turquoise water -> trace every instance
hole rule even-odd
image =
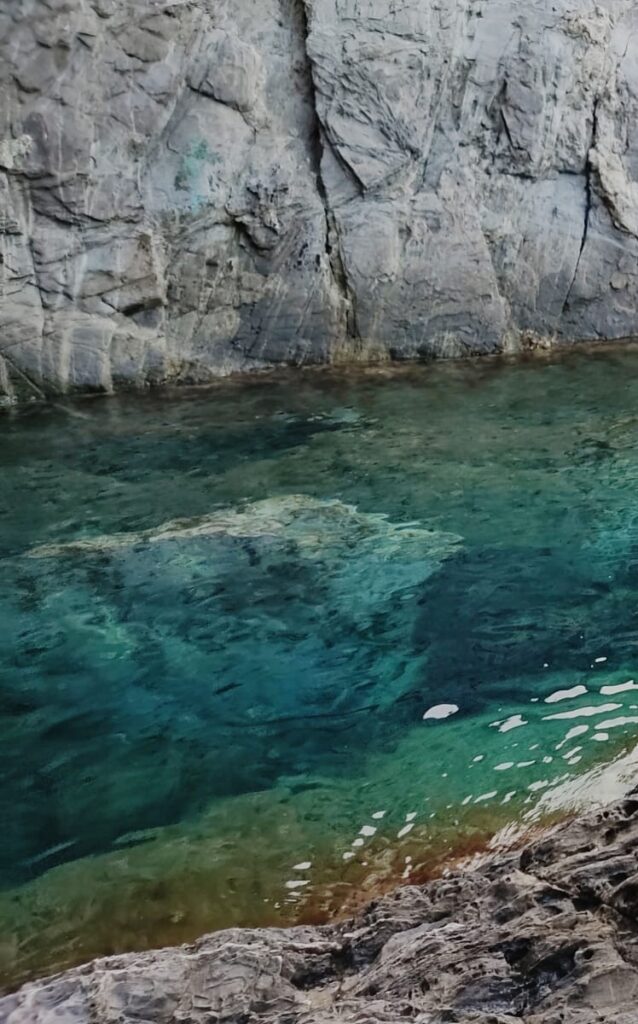
[[[319,373],[224,385],[186,395],[108,398],[7,412],[2,419],[0,522],[0,801],[4,835],[0,850],[0,971],[6,985],[97,954],[185,940],[216,926],[326,919],[396,881],[424,878],[447,861],[631,787],[638,725],[638,498],[638,353],[575,353],[523,363],[493,362],[339,374]]]

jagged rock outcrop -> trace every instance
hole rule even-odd
[[[638,115],[638,12],[629,0],[210,0],[11,0],[0,9],[0,388],[7,395],[209,379],[216,374],[277,364],[514,350],[524,338],[613,339],[638,334],[638,141],[631,129]]]
[[[264,1024],[393,1024],[402,1020],[433,1024],[635,1024],[638,995],[638,791],[615,806],[562,827],[517,853],[500,854],[474,872],[457,872],[420,888],[407,887],[370,905],[358,920],[339,925],[278,930],[230,931],[207,937],[192,946],[101,960],[46,981],[34,983],[0,1001],[0,1024]]]

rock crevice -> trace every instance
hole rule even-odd
[[[300,8],[300,16],[304,46],[309,96],[314,118],[310,133],[309,149],[316,182],[317,191],[325,212],[325,252],[336,289],[343,296],[343,334],[356,339],[357,335],[354,299],[346,273],[341,251],[337,225],[323,177],[322,164],[326,147],[330,145],[326,138],[317,109],[317,102],[312,63],[307,48],[309,29],[307,6],[307,0],[299,0]]]
[[[592,110],[592,126],[591,145],[587,154],[584,175],[584,205],[583,232],[573,275],[562,308],[563,314],[568,307],[578,272],[582,256],[587,243],[593,204],[593,184],[592,180],[593,170],[591,151],[595,149],[597,136],[598,116],[598,107],[599,99],[595,98]]]

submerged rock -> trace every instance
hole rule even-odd
[[[422,887],[406,887],[368,906],[359,919],[332,926],[269,930],[231,930],[203,938],[192,946],[103,959],[45,981],[32,983],[0,1001],[1,1024],[154,1024],[230,1022],[257,1022],[385,1024],[405,1019],[427,1024],[634,1024],[638,994],[638,948],[636,938],[638,907],[638,797],[634,795],[607,809],[591,814],[541,837],[519,853],[499,854],[473,871],[455,871]]]
[[[638,334],[638,180],[634,138],[636,49],[627,45],[638,19],[632,0],[491,0],[443,0],[435,5],[414,0],[215,0],[15,0],[0,11],[0,364],[0,392],[10,397],[73,389],[102,390],[167,381],[206,381],[219,374],[280,364],[494,352],[559,340],[621,338]]]
[[[308,558],[346,557],[356,544],[370,546],[372,555],[376,553],[379,545],[383,545],[383,557],[377,556],[382,561],[400,552],[405,560],[414,559],[422,562],[425,553],[436,568],[438,560],[452,553],[461,540],[458,536],[440,531],[429,530],[416,523],[393,525],[385,514],[366,513],[338,499],[319,499],[305,494],[292,494],[246,503],[240,508],[223,508],[206,516],[172,521],[145,531],[84,538],[64,543],[41,546],[29,552],[34,557],[54,557],[77,552],[105,552],[170,541],[187,541],[218,536],[278,542],[297,549]],[[424,577],[418,569],[415,574],[415,583]]]

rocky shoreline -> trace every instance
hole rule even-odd
[[[266,1024],[329,1024],[388,1024],[404,1020],[429,1024],[636,1024],[638,992],[638,788],[622,801],[557,828],[516,852],[498,854],[474,870],[457,871],[421,887],[407,886],[369,905],[356,920],[334,925],[273,930],[231,930],[207,936],[191,946],[102,959],[47,980],[31,983],[0,1001],[0,1024]]]

